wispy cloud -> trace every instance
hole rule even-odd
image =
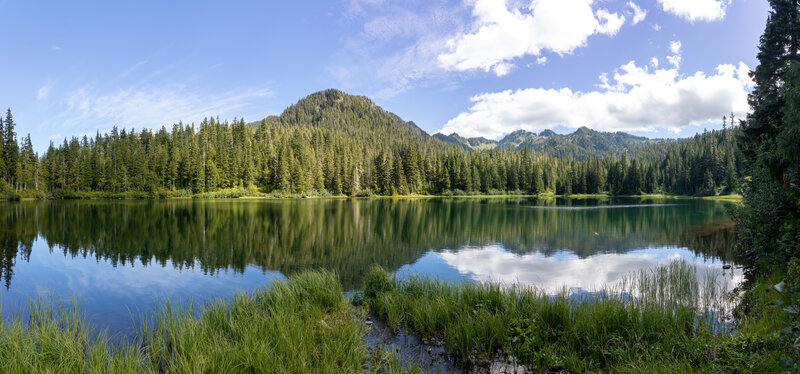
[[[49,95],[51,91],[53,86],[52,82],[47,82],[42,86],[38,89],[36,97],[37,101],[41,101],[47,98]]]
[[[98,129],[103,130],[115,125],[131,128],[157,128],[170,125],[181,121],[185,123],[198,122],[204,118],[218,116],[223,119],[230,119],[241,116],[246,110],[253,110],[266,104],[264,100],[272,95],[271,89],[262,87],[232,90],[224,92],[205,92],[196,87],[179,84],[173,84],[164,86],[132,87],[104,91],[92,86],[81,87],[68,94],[63,112],[46,123],[59,124],[67,129],[75,130]]]
[[[384,0],[350,0],[343,14],[343,22],[348,25],[361,25],[361,32],[345,40],[345,46],[327,67],[343,88],[356,87],[375,97],[391,97],[414,87],[436,85],[451,86],[456,74],[460,77],[483,72],[491,72],[498,76],[506,75],[517,69],[516,59],[533,56],[533,63],[523,65],[529,67],[546,63],[543,53],[550,52],[565,55],[587,44],[590,36],[599,34],[615,36],[626,21],[626,16],[620,12],[613,12],[600,6],[596,0],[488,0],[454,1],[442,0],[393,2]],[[647,13],[631,2],[624,5],[634,22],[641,22]]]
[[[647,15],[647,11],[643,9],[636,4],[632,1],[628,1],[627,6],[629,9],[628,13],[632,18],[631,22],[633,26],[641,22],[645,19]]]
[[[353,87],[366,88],[369,95],[379,98],[391,97],[407,90],[417,84],[430,84],[443,81],[444,72],[438,66],[437,57],[445,48],[446,42],[453,32],[458,32],[464,28],[462,21],[467,13],[467,8],[462,4],[451,4],[443,0],[412,0],[402,3],[379,0],[351,0],[342,20],[349,25],[359,25],[361,31],[346,39],[344,48],[334,58],[327,68],[345,90]]]

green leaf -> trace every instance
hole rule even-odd
[[[773,286],[774,289],[782,293],[784,288],[785,283],[782,280],[781,282]]]

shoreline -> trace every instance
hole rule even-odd
[[[22,197],[18,199],[0,199],[0,202],[51,200],[188,200],[194,199],[203,200],[238,199],[247,200],[294,200],[327,199],[438,199],[452,198],[457,199],[496,198],[558,198],[578,200],[624,198],[655,199],[697,199],[715,201],[741,202],[743,195],[737,194],[702,196],[654,193],[655,194],[627,195],[612,195],[604,193],[598,194],[578,194],[560,195],[551,193],[535,194],[465,194],[451,195],[447,194],[439,195],[399,195],[385,196],[381,195],[359,196],[335,195],[276,195],[260,193],[254,194],[231,195],[228,190],[219,192],[196,194],[188,196],[172,196],[169,192],[149,193],[125,193],[119,194],[89,193],[83,196],[58,198],[48,197],[43,198],[27,197]]]

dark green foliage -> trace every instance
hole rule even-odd
[[[800,5],[797,0],[770,0],[771,10],[759,47],[759,66],[750,74],[757,85],[748,98],[753,111],[742,124],[738,141],[745,155],[751,178],[743,187],[744,205],[734,213],[739,225],[742,254],[750,260],[749,283],[742,307],[742,312],[768,319],[773,323],[764,330],[793,342],[795,355],[800,347],[800,321],[798,312],[800,280],[800,185],[800,134],[800,55],[797,50],[800,43]],[[798,360],[782,358],[791,372],[797,372]]]
[[[772,9],[759,48],[759,65],[752,74],[757,85],[749,98],[753,111],[743,123],[739,142],[747,158],[752,177],[744,190],[745,205],[737,214],[743,238],[744,250],[754,261],[759,270],[776,269],[786,274],[786,265],[792,258],[800,257],[800,156],[800,59],[798,52],[798,39],[800,35],[800,6],[796,0],[771,0]]]

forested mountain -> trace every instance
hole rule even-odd
[[[453,133],[449,135],[445,135],[437,132],[434,137],[442,141],[460,145],[466,150],[477,151],[494,149],[497,145],[497,141],[488,139],[481,137],[466,138],[462,137],[456,133]]]
[[[246,190],[250,193],[361,195],[496,193],[590,193],[633,194],[657,192],[672,192],[686,194],[714,194],[735,189],[742,177],[739,152],[733,140],[733,130],[709,132],[681,142],[654,141],[623,134],[608,134],[582,129],[565,136],[547,132],[522,140],[519,146],[507,146],[511,141],[486,150],[491,142],[485,139],[468,140],[452,135],[453,141],[441,141],[442,136],[429,136],[412,122],[407,122],[377,106],[369,98],[347,95],[334,89],[312,94],[286,109],[280,116],[271,116],[259,122],[247,124],[242,120],[224,122],[211,117],[196,125],[175,124],[169,129],[135,131],[115,128],[108,134],[65,140],[60,144],[52,144],[41,158],[34,154],[28,136],[19,150],[10,109],[3,126],[3,180],[11,194],[36,192],[57,196],[84,196],[94,193],[122,194],[136,192],[167,194],[190,194],[232,189]],[[536,146],[540,144],[554,144],[552,153]]]
[[[507,135],[499,141],[490,140],[485,138],[464,138],[455,133],[449,135],[435,134],[434,136],[443,141],[461,145],[464,149],[476,151],[492,149],[496,147],[504,149],[520,149],[525,148],[550,155],[559,158],[570,158],[582,160],[588,157],[602,157],[608,155],[620,156],[624,154],[628,154],[647,146],[675,142],[677,140],[659,139],[650,139],[619,132],[614,133],[591,130],[586,127],[581,127],[571,134],[561,135],[549,130],[545,130],[538,134],[523,130],[518,130]]]

